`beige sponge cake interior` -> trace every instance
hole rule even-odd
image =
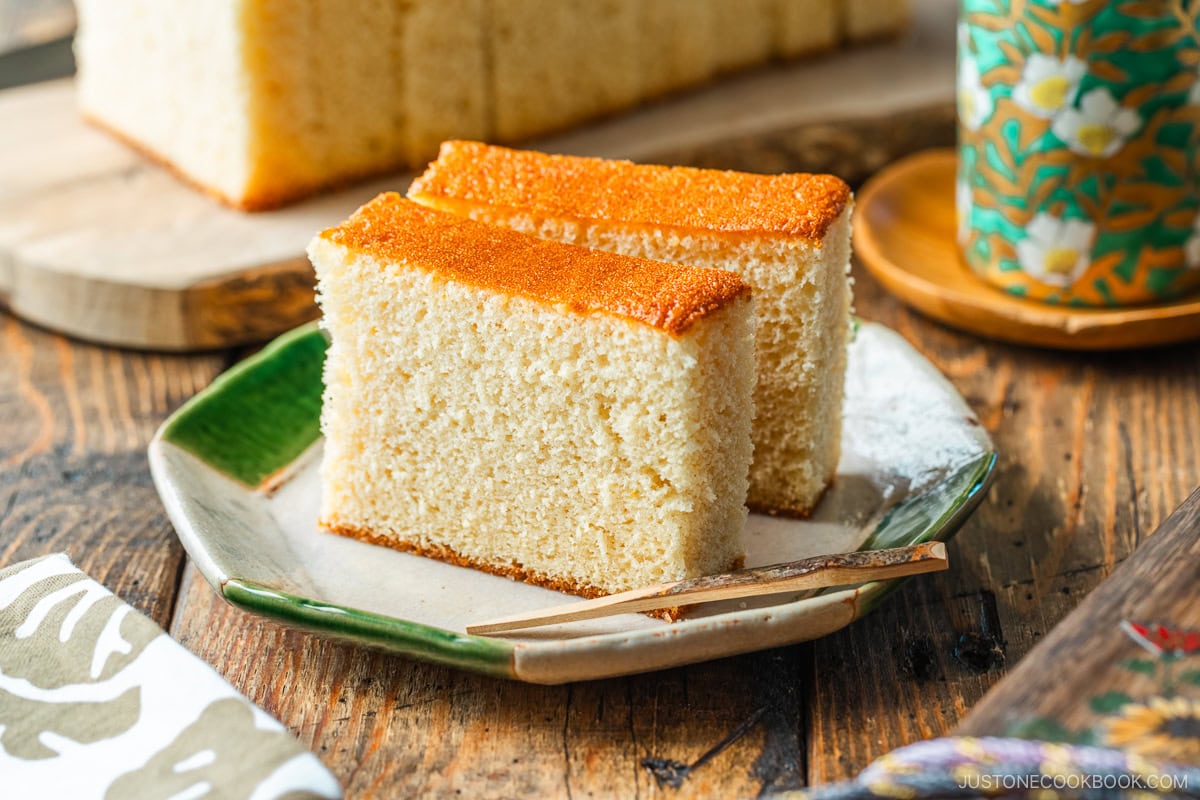
[[[388,193],[369,203],[341,226],[319,233],[308,249],[319,276],[319,295],[331,341],[325,375],[322,520],[336,532],[589,596],[731,569],[741,560],[754,375],[752,310],[748,287],[732,273],[649,262],[550,242],[431,210]]]
[[[348,4],[335,0],[245,0],[238,4],[242,30],[226,33],[240,44],[245,65],[243,80],[252,168],[243,191],[251,205],[276,205],[295,194],[310,193],[348,178],[367,175],[378,169],[399,168],[407,163],[404,55],[391,39],[403,33],[404,5],[377,0]],[[212,91],[206,80],[197,88]],[[184,104],[191,99],[185,95],[175,101]]]
[[[391,45],[403,56],[405,130],[408,134],[408,165],[423,164],[433,157],[442,141],[450,138],[487,137],[491,131],[488,71],[487,25],[489,0],[421,0],[409,4],[403,27],[403,42]],[[461,135],[460,130],[476,131],[471,137]]]
[[[852,42],[870,41],[894,36],[900,32],[909,20],[909,0],[839,0],[842,33],[846,39]]]
[[[493,109],[492,132],[497,140],[513,141],[571,125],[585,119],[629,107],[642,97],[638,53],[639,0],[491,0],[489,25],[490,89]]]
[[[710,48],[717,72],[733,71],[764,63],[773,55],[773,37],[774,13],[777,0],[707,0],[711,9]]]
[[[698,3],[693,0],[654,0],[654,2],[639,2],[637,26],[639,39],[635,55],[639,64],[642,93],[646,98],[653,98],[702,82],[712,76],[716,66],[712,45],[712,32],[715,27],[713,6],[708,3]]]
[[[232,205],[249,210],[270,208],[357,178],[425,162],[446,136],[486,136],[489,130],[485,56],[485,0],[359,0],[213,0],[199,4],[173,0],[77,0],[81,28],[74,44],[79,65],[78,96],[83,114],[174,169],[192,183]]]
[[[238,205],[254,169],[249,144],[251,135],[241,39],[230,34],[241,26],[238,4],[232,0],[214,0],[192,14],[171,15],[162,13],[161,0],[76,0],[80,26],[74,45],[78,65],[77,90],[82,115],[134,143],[140,150],[167,162],[210,192]],[[204,59],[187,57],[204,49]],[[183,86],[193,87],[186,97],[179,92]]]
[[[851,196],[845,183],[829,175],[763,175],[667,167],[522,151],[470,142],[447,142],[436,162],[412,185],[409,196],[425,205],[554,240],[667,262],[735,271],[755,289],[758,382],[755,397],[754,453],[749,499],[752,509],[795,515],[809,514],[834,475],[840,455],[841,419],[850,301],[848,276]]]
[[[796,58],[834,49],[839,44],[840,22],[840,6],[846,0],[778,0],[774,30],[776,53],[785,58]]]

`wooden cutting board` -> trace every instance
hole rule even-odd
[[[396,174],[274,212],[247,214],[230,210],[180,183],[171,174],[78,119],[70,80],[0,92],[0,293],[0,304],[27,320],[81,338],[114,345],[169,350],[209,349],[265,339],[314,317],[313,277],[303,250],[314,232],[338,222],[381,190],[405,190],[412,174]],[[742,75],[531,146],[551,151],[761,171],[830,171],[855,183],[888,161],[912,151],[953,141],[954,4],[948,0],[917,0],[912,28],[902,40]]]

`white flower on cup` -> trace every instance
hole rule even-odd
[[[1200,69],[1198,69],[1193,83],[1190,89],[1188,99],[1188,103],[1192,105],[1200,105]]]
[[[994,109],[994,102],[989,91],[983,85],[978,64],[974,57],[964,53],[960,55],[958,70],[958,113],[960,121],[964,127],[971,131],[977,131],[991,115]]]
[[[1082,60],[1070,55],[1061,60],[1041,53],[1036,53],[1029,56],[1024,65],[1021,78],[1013,92],[1013,99],[1021,107],[1035,116],[1044,119],[1052,118],[1063,108],[1073,102],[1080,81],[1087,72],[1087,64]]]
[[[971,214],[973,210],[973,200],[971,188],[967,180],[960,176],[956,181],[957,238],[959,244],[965,244],[969,238],[971,218]]]
[[[1072,285],[1086,270],[1091,260],[1091,252],[1096,227],[1091,223],[1075,219],[1062,219],[1043,212],[1037,214],[1025,229],[1026,237],[1018,242],[1016,247],[1019,263],[1026,273],[1047,284],[1063,287]]]
[[[1108,157],[1118,152],[1141,125],[1141,119],[1136,110],[1122,107],[1107,89],[1097,88],[1083,95],[1079,103],[1079,108],[1066,108],[1056,117],[1052,125],[1052,132],[1073,151],[1082,155],[1100,158]]]
[[[1184,245],[1185,262],[1187,267],[1191,269],[1200,269],[1200,214],[1194,219],[1192,232]]]

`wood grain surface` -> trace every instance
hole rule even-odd
[[[1200,489],[1196,490],[1099,589],[1088,596],[984,701],[973,709],[956,732],[966,735],[991,735],[1032,730],[1048,721],[1065,732],[1094,730],[1098,717],[1093,700],[1112,693],[1134,698],[1161,695],[1167,677],[1184,674],[1182,670],[1159,669],[1153,660],[1138,662],[1138,670],[1129,669],[1131,661],[1149,652],[1131,638],[1122,626],[1133,622],[1152,629],[1158,626],[1200,632],[1200,604],[1195,596],[1200,583]]]
[[[220,373],[228,363],[221,354],[187,358],[120,352],[66,341],[0,313],[0,564],[55,552],[67,552],[76,564],[160,624],[168,624],[175,604],[184,555],[149,478],[145,452],[149,439],[164,417]]]
[[[191,188],[79,118],[70,80],[0,92],[0,231],[0,304],[26,320],[91,341],[172,351],[202,350],[263,340],[314,317],[312,274],[303,250],[314,232],[337,223],[382,190],[404,191],[413,175],[393,174],[272,212],[248,214],[230,210]],[[854,182],[899,156],[922,148],[953,143],[954,21],[943,0],[915,0],[912,30],[900,41],[879,43],[799,62],[753,70],[579,129],[528,144],[547,151],[768,171],[783,169],[834,172]]]
[[[1137,352],[1084,354],[1037,350],[981,340],[925,320],[885,294],[860,268],[855,288],[859,313],[900,330],[952,380],[990,432],[1001,455],[996,481],[986,500],[950,546],[951,571],[936,577],[915,580],[892,602],[861,623],[812,645],[808,776],[814,783],[844,778],[893,747],[950,730],[972,705],[1123,559],[1200,483],[1200,406],[1193,401],[1200,389],[1200,344],[1181,345]]]
[[[559,687],[527,686],[365,651],[283,628],[226,606],[189,567],[181,573],[182,555],[150,485],[143,451],[156,424],[180,401],[213,378],[228,359],[222,354],[182,357],[118,352],[67,341],[0,315],[0,563],[66,549],[91,573],[154,618],[283,722],[330,765],[353,797],[749,797],[761,792],[847,777],[892,747],[952,730],[979,699],[1132,551],[1200,481],[1200,344],[1120,354],[1070,354],[991,343],[933,324],[907,310],[858,269],[856,310],[897,329],[946,373],[978,413],[1000,449],[999,475],[989,497],[950,545],[951,571],[913,579],[874,615],[818,642],[646,675]]]

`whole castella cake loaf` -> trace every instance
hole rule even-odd
[[[801,174],[769,175],[633,164],[629,162],[544,154],[469,142],[446,142],[438,158],[412,186],[408,196],[424,205],[558,241],[661,261],[736,271],[754,289],[758,380],[755,398],[754,452],[749,499],[752,509],[795,515],[809,514],[833,477],[840,457],[841,418],[851,295],[848,281],[851,196],[846,184],[834,176]]]
[[[583,595],[594,595],[728,570],[741,562],[754,377],[752,302],[748,287],[733,273],[659,263],[555,243],[426,208],[394,194],[383,194],[341,225],[318,234],[308,249],[319,278],[319,296],[331,342],[325,369],[322,524],[333,532]]]
[[[483,15],[485,0],[409,0],[405,2],[309,0],[76,0],[80,26],[75,42],[79,106],[85,118],[120,136],[208,193],[233,206],[247,210],[269,209],[356,179],[423,162],[447,136],[489,136]]]
[[[474,138],[513,142],[628,109],[645,100],[692,87],[723,73],[837,48],[843,41],[873,38],[899,30],[907,0],[338,0],[76,0],[79,24],[74,42],[79,106],[84,116],[228,204],[248,211],[273,208],[364,177],[426,163],[444,138]]]

